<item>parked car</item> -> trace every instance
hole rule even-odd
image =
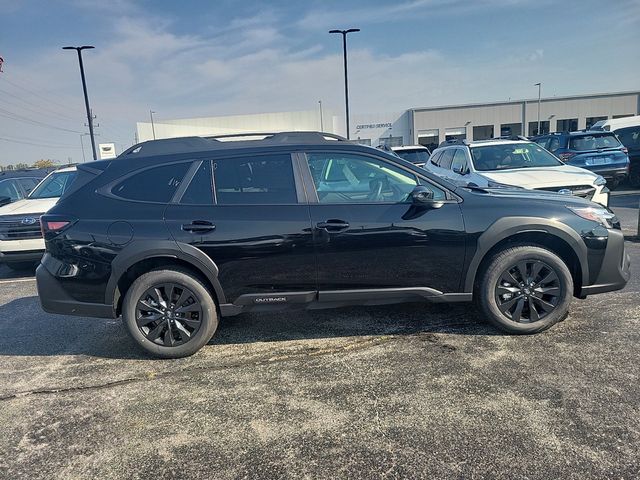
[[[634,116],[600,121],[592,126],[592,130],[598,130],[609,131],[615,133],[623,144],[628,150],[628,154],[630,162],[629,184],[636,188],[640,187],[640,116]]]
[[[604,178],[584,169],[564,164],[542,147],[523,138],[508,139],[502,138],[468,143],[464,141],[456,140],[443,142],[433,153],[424,168],[459,185],[473,185],[481,187],[507,185],[516,186],[524,188],[558,192],[591,200],[604,206],[608,205],[609,193],[605,186],[606,182]]]
[[[271,134],[262,140],[222,141],[195,137],[144,142],[124,152],[116,159],[82,164],[70,189],[41,220],[47,249],[35,276],[43,310],[61,314],[104,317],[122,316],[129,333],[141,348],[160,357],[190,356],[209,341],[221,317],[253,311],[424,301],[445,302],[476,301],[488,320],[509,333],[534,333],[548,328],[566,316],[572,296],[580,297],[623,288],[629,279],[629,259],[618,220],[608,209],[579,197],[533,190],[467,187],[454,184],[388,153],[314,131]],[[535,144],[522,143],[517,148],[543,150]]]
[[[25,198],[33,189],[49,172],[49,170],[43,169],[21,169],[17,170],[10,170],[0,171],[0,207],[12,202]]]
[[[420,167],[424,167],[429,158],[431,153],[427,147],[420,145],[415,145],[411,146],[407,146],[395,147],[392,148],[395,153],[402,158]]]
[[[602,131],[580,131],[578,132],[562,132],[536,137],[533,140],[561,159],[565,164],[587,169],[605,178],[610,189],[615,189],[620,183],[626,179],[629,173],[629,158],[627,154],[628,150],[620,141],[615,133]]]
[[[33,267],[43,255],[45,248],[40,226],[40,216],[52,207],[72,182],[76,174],[75,167],[67,167],[52,172],[33,188],[28,197],[4,206],[0,208],[0,263],[4,263],[11,269],[18,270]]]

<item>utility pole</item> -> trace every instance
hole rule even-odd
[[[93,121],[90,109],[85,76],[82,58],[82,50],[87,49],[92,49],[96,47],[92,46],[81,46],[79,47],[67,46],[62,48],[65,50],[76,50],[77,52],[80,70],[83,89],[86,110],[88,122],[89,131],[91,139],[93,158],[95,160],[97,160],[97,156],[94,135],[93,125]]]
[[[322,101],[320,100],[317,102],[319,103],[320,119],[320,131],[323,132],[324,132],[323,123],[323,116],[322,105]]]
[[[356,28],[353,28],[345,30],[330,30],[329,33],[332,34],[342,34],[343,46],[344,72],[345,90],[345,100],[346,122],[346,136],[349,140],[349,128],[350,130],[349,121],[349,110],[348,87],[348,81],[347,58],[347,45],[346,38],[348,33],[353,33],[358,32],[361,30]]]
[[[83,163],[87,162],[86,161],[85,153],[83,143],[83,136],[86,134],[81,133],[80,135],[81,147],[82,151]]]
[[[541,135],[542,133],[540,129],[541,127],[540,116],[541,96],[541,83],[537,83],[533,85],[538,87],[538,101],[537,122],[537,135]]]
[[[152,129],[153,139],[155,140],[156,138],[155,131],[153,114],[157,112],[150,110],[150,116]]]

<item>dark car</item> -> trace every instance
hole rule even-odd
[[[0,171],[0,206],[25,198],[41,180],[48,175],[49,170],[43,169],[20,169],[18,170],[10,170]]]
[[[615,133],[623,144],[627,148],[630,162],[630,168],[629,181],[630,185],[636,188],[640,187],[640,126],[635,126],[623,127],[615,130]]]
[[[630,163],[627,148],[623,145],[615,134],[611,132],[595,131],[579,131],[577,132],[562,132],[536,137],[533,140],[555,155],[566,164],[591,170],[605,178],[610,189],[614,189],[628,177]]]
[[[624,288],[629,278],[629,260],[618,221],[609,210],[586,200],[550,192],[455,186],[398,157],[333,136],[312,132],[270,134],[262,140],[224,141],[196,137],[143,142],[114,159],[79,165],[75,182],[41,221],[47,249],[36,274],[42,308],[52,313],[113,318],[122,315],[127,329],[140,347],[162,358],[191,355],[210,340],[221,317],[253,311],[426,301],[441,302],[476,301],[489,321],[510,333],[534,333],[548,328],[565,317],[572,298]]]

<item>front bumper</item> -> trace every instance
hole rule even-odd
[[[0,263],[28,262],[35,262],[40,260],[44,254],[44,250],[36,250],[34,251],[18,251],[0,252]]]
[[[599,272],[594,283],[590,285],[582,287],[579,296],[583,297],[588,295],[619,290],[625,287],[630,278],[630,258],[625,249],[624,236],[622,232],[618,230],[609,230],[606,248]]]
[[[113,305],[109,305],[93,303],[81,302],[73,298],[65,292],[57,278],[41,263],[36,270],[36,274],[37,288],[42,308],[45,312],[58,314],[80,316],[107,318],[114,318],[116,317]]]

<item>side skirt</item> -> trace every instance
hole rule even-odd
[[[347,306],[368,305],[377,305],[426,301],[439,303],[460,302],[472,301],[472,293],[445,293],[426,287],[410,287],[408,288],[367,289],[293,292],[281,292],[265,294],[247,294],[239,296],[232,304],[224,304],[220,305],[221,316],[232,316],[247,312],[262,311],[276,311],[302,309],[321,309]]]

